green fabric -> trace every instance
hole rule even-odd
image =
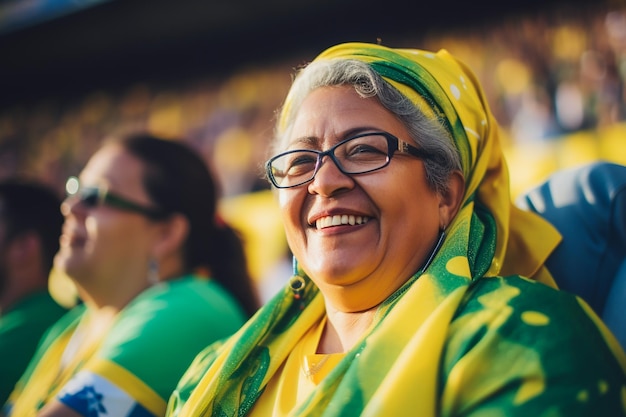
[[[547,222],[534,214],[522,212],[511,205],[508,178],[497,122],[489,110],[477,80],[468,68],[444,51],[395,50],[372,44],[341,44],[322,53],[316,60],[355,59],[368,63],[430,117],[444,117],[462,157],[466,183],[462,207],[446,230],[447,236],[429,267],[409,278],[406,283],[379,306],[369,331],[304,400],[291,411],[289,416],[487,416],[537,416],[554,417],[599,415],[626,416],[626,356],[615,340],[586,304],[572,295],[518,276],[524,275],[552,283],[543,263],[561,237]],[[211,346],[199,355],[183,377],[168,404],[168,416],[245,416],[305,333],[326,314],[323,297],[311,279],[299,270],[306,283],[302,298],[297,300],[288,288],[276,296],[237,333],[222,344]],[[298,107],[288,96],[278,126],[285,130],[290,106]]]
[[[25,370],[44,332],[66,312],[47,292],[41,292],[26,297],[0,316],[0,356],[1,360],[0,365],[0,405],[6,401],[15,384]]]
[[[210,342],[232,335],[245,323],[245,314],[232,296],[223,289],[217,282],[186,277],[147,290],[129,304],[117,320],[98,353],[99,358],[118,364],[145,382],[165,400],[169,397],[176,383],[195,356],[200,351]]]
[[[88,317],[89,311],[87,305],[80,305],[72,309],[51,328],[5,407],[24,410],[35,410],[52,398],[58,390],[70,380],[71,376],[81,371],[91,372],[112,380],[117,387],[132,396],[142,406],[158,415],[163,413],[167,399],[185,370],[199,351],[209,344],[233,334],[245,323],[245,313],[234,297],[215,281],[190,275],[154,286],[141,293],[118,314],[111,328],[103,335],[103,339],[96,352],[88,357],[80,358],[79,365],[68,373],[67,380],[53,380],[59,372],[61,358],[49,356],[60,337],[75,330],[81,320]],[[50,385],[42,386],[41,381],[48,380],[51,372],[53,381]]]
[[[434,362],[439,377],[435,388],[436,408],[433,415],[506,417],[515,416],[625,416],[626,377],[624,373],[623,352],[615,351],[616,345],[607,342],[604,327],[583,301],[573,295],[518,276],[479,278],[467,287],[449,324],[440,358]],[[418,320],[419,309],[413,301],[432,274],[446,279],[438,281],[443,294],[464,285],[465,280],[450,274],[451,262],[438,257],[427,274],[415,276],[380,306],[376,325],[360,344],[351,349],[308,400],[293,411],[292,416],[417,415],[414,409],[399,411],[391,402],[400,402],[423,396],[430,382],[420,371],[431,358],[415,356],[410,350],[417,333],[394,329],[394,322]],[[250,322],[229,340],[212,345],[198,355],[170,399],[167,416],[244,416],[250,411],[268,379],[280,364],[295,342],[294,328],[307,327],[323,314],[323,300],[318,290],[307,277],[303,300],[296,300],[287,287],[260,310]],[[219,369],[208,388],[217,387],[215,393],[200,395],[198,388],[209,370]],[[478,259],[493,251],[493,244],[477,238],[472,248]],[[484,231],[485,224],[474,216],[472,229]],[[193,400],[193,407],[184,408],[193,394],[207,401]],[[477,273],[489,267],[476,262]],[[404,375],[396,380],[388,376],[398,372]],[[389,393],[378,388],[390,384]]]
[[[549,288],[536,282],[517,276],[503,278],[481,279],[472,284],[450,326],[441,364],[441,382],[439,389],[442,416],[476,415],[509,417],[516,416],[626,416],[624,398],[626,378],[623,370],[596,323],[581,306],[585,303],[575,296]]]

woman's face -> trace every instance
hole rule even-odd
[[[342,174],[330,158],[325,157],[321,167],[312,181],[299,187],[278,190],[279,203],[284,221],[287,239],[295,256],[304,270],[322,290],[327,301],[341,311],[362,311],[375,307],[397,289],[422,266],[435,245],[440,227],[446,226],[440,215],[441,198],[427,184],[423,162],[419,159],[402,153],[396,152],[388,166],[375,172],[350,176]],[[288,142],[288,149],[311,148],[311,139],[316,150],[326,150],[343,139],[364,132],[383,131],[414,144],[403,124],[373,98],[362,98],[350,87],[321,87],[312,92],[304,101],[296,117]],[[322,228],[315,226],[318,219],[336,215],[360,216],[368,220],[361,224],[345,224]],[[300,144],[306,137],[308,145]]]
[[[154,223],[141,214],[123,210],[105,204],[89,207],[72,196],[63,203],[62,210],[65,217],[60,250],[55,259],[55,266],[67,274],[84,288],[96,288],[106,285],[110,287],[125,280],[136,279],[146,280],[148,263],[151,256],[152,241],[154,237]],[[143,206],[151,206],[152,204],[141,182],[144,167],[140,161],[126,152],[120,145],[108,144],[93,155],[80,175],[80,187],[105,187],[112,193]]]

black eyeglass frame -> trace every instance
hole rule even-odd
[[[168,213],[161,209],[145,206],[131,201],[123,197],[108,190],[108,188],[103,186],[96,187],[92,186],[86,187],[80,187],[77,177],[70,177],[67,182],[72,181],[77,181],[78,185],[77,190],[72,193],[67,191],[67,198],[77,198],[81,205],[91,208],[96,207],[99,205],[105,205],[126,211],[134,212],[145,216],[152,219],[162,219],[168,216]]]
[[[297,187],[305,184],[313,180],[321,167],[323,158],[329,156],[341,172],[346,175],[355,175],[373,172],[384,168],[388,166],[394,154],[398,152],[410,155],[420,159],[428,159],[432,156],[425,150],[412,145],[398,138],[390,133],[382,131],[376,131],[359,134],[342,140],[325,151],[320,151],[309,149],[294,149],[279,154],[269,159],[265,165],[265,169],[267,178],[273,186],[279,189],[285,189]],[[362,171],[351,172],[344,169],[336,157],[334,152],[337,148],[350,141],[356,139],[367,136],[382,136],[386,138],[388,145],[386,162],[382,166]],[[315,167],[310,178],[293,185],[284,186],[279,185],[272,171],[272,163],[277,159],[289,154],[303,151],[317,154],[317,158]]]

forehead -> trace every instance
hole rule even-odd
[[[121,146],[114,144],[109,144],[97,151],[90,159],[81,173],[80,178],[82,185],[94,185],[100,183],[105,183],[117,187],[136,189],[141,189],[144,167],[142,162],[137,158],[132,155]]]
[[[336,86],[334,87],[324,87],[314,90],[304,99],[296,113],[292,127],[286,143],[292,143],[306,137],[311,138],[316,138],[324,142],[334,142],[344,139],[347,134],[369,129],[385,131],[396,134],[404,133],[404,126],[393,114],[381,105],[376,97],[362,97],[350,86]]]

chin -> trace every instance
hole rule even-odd
[[[75,255],[67,253],[59,253],[55,259],[54,265],[57,270],[73,279],[77,276],[81,276],[81,271],[84,270],[84,262]]]

